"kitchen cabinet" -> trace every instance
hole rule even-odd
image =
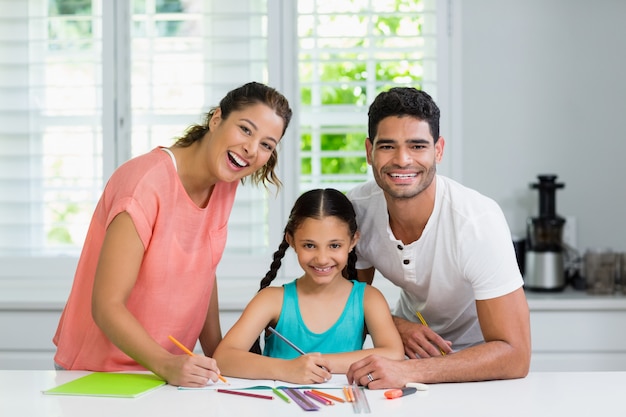
[[[567,290],[560,293],[538,293],[526,292],[531,314],[532,352],[531,371],[603,371],[626,370],[626,306],[626,295],[596,296],[573,290]]]
[[[590,296],[582,292],[568,290],[564,292],[549,294],[526,292],[530,309],[533,353],[531,365],[531,371],[608,371],[617,370],[626,371],[626,295],[606,296]],[[55,331],[64,301],[65,293],[48,292],[50,297],[41,296],[34,301],[31,294],[2,290],[0,294],[0,369],[52,369],[54,346],[51,340]],[[224,334],[237,319],[245,305],[245,301],[237,300],[242,292],[220,288],[221,325]],[[385,290],[385,295],[391,298],[389,291]]]

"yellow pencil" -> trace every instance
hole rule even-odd
[[[343,388],[344,396],[346,397],[346,401],[349,402],[354,402],[354,396],[353,396],[351,387],[347,386],[344,386]]]
[[[421,313],[422,312],[417,311],[416,314],[422,325],[429,327],[427,323],[423,317]],[[444,356],[446,355],[445,351],[441,348],[439,346],[439,350],[442,356]]]
[[[167,337],[177,346],[184,352],[190,356],[195,356],[193,352],[180,342],[171,335]],[[228,384],[228,381],[222,376],[218,374],[218,378],[223,382]]]

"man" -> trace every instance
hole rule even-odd
[[[371,166],[375,180],[356,187],[347,194],[355,206],[361,238],[357,246],[359,279],[371,283],[376,271],[402,289],[394,314],[394,321],[401,335],[409,360],[393,361],[372,355],[353,364],[348,372],[348,379],[373,389],[404,386],[408,382],[439,383],[526,377],[529,369],[531,351],[529,313],[509,229],[500,207],[492,200],[445,177],[436,174],[436,165],[442,159],[445,142],[439,135],[439,109],[428,94],[413,88],[398,87],[380,94],[369,108],[368,137],[365,142],[368,162]]]

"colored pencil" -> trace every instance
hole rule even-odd
[[[346,401],[349,402],[353,402],[354,400],[354,396],[353,396],[351,387],[347,386],[344,386],[343,388],[344,396],[346,397]]]
[[[278,390],[276,388],[272,387],[272,391],[280,398],[284,401],[288,403],[292,402],[290,400],[290,399]]]
[[[251,393],[242,391],[238,391],[223,389],[217,389],[217,392],[236,395],[245,396],[264,399],[273,400],[274,398],[273,396]]]
[[[312,392],[311,390],[306,390],[305,389],[304,394],[315,400],[325,405],[334,405],[334,402],[324,397]]]
[[[423,317],[421,313],[422,312],[417,311],[416,314],[422,325],[429,327],[429,326]],[[440,352],[442,356],[445,356],[446,354],[444,350],[442,348],[438,347]]]
[[[277,331],[271,326],[268,326],[268,330],[284,341],[286,343],[300,354],[303,355],[307,354],[302,350],[284,336]]]
[[[312,389],[311,392],[312,392],[323,397],[325,397],[331,400],[344,403],[343,402],[345,401],[341,398],[315,389]]]
[[[178,347],[184,352],[190,356],[195,356],[195,354],[184,345],[171,335],[167,337]],[[218,373],[218,378],[223,382],[227,384],[229,384],[227,380],[222,376]]]

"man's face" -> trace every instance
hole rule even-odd
[[[385,193],[393,198],[406,199],[414,197],[427,188],[432,182],[436,173],[436,164],[440,162],[443,152],[444,140],[440,137],[436,145],[427,122],[410,116],[399,117],[391,116],[381,120],[378,126],[377,134],[372,143],[366,139],[366,147],[368,163],[372,166],[374,177],[377,183]]]

